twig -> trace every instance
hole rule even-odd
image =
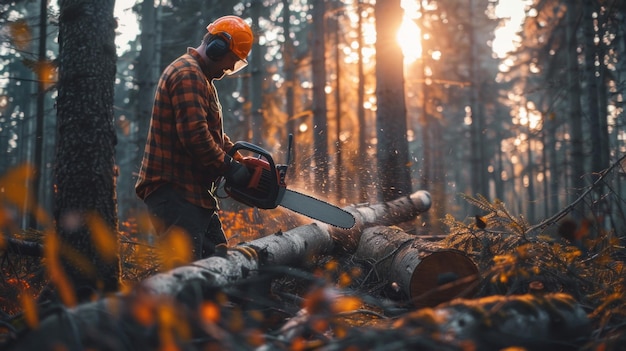
[[[540,223],[536,225],[532,226],[526,230],[525,235],[537,229],[543,229],[552,224],[556,222],[572,211],[574,207],[586,197],[595,187],[599,183],[603,181],[607,174],[620,164],[626,159],[626,155],[623,156],[608,168],[600,173],[600,177],[582,194],[573,202],[556,214],[546,219]]]
[[[43,245],[39,243],[35,242],[21,240],[13,238],[5,238],[7,244],[4,251],[11,253],[36,257],[43,257]]]
[[[365,309],[356,309],[356,310],[341,312],[337,313],[337,316],[342,316],[342,317],[354,315],[359,314],[366,314],[371,315],[377,317],[381,319],[388,319],[389,317],[374,311]]]

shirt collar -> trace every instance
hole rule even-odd
[[[187,54],[191,55],[198,63],[201,69],[207,78],[209,77],[209,67],[207,63],[196,49],[188,46],[187,50]]]

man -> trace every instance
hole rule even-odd
[[[183,230],[190,238],[194,260],[209,256],[215,251],[215,245],[227,243],[217,212],[218,204],[213,192],[217,178],[223,176],[234,184],[246,184],[250,176],[247,168],[226,154],[234,144],[223,130],[222,110],[213,81],[234,73],[245,67],[253,40],[251,28],[244,20],[235,16],[224,16],[209,24],[201,44],[196,48],[188,48],[186,53],[175,60],[164,70],[159,80],[153,106],[150,126],[141,166],[136,186],[136,193],[146,204],[151,215],[152,222],[160,239],[164,238],[173,230]]]

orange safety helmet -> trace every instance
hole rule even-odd
[[[225,37],[229,39],[229,49],[238,57],[245,62],[253,43],[253,34],[251,28],[244,20],[239,17],[230,15],[219,18],[207,26],[208,32],[214,35]]]

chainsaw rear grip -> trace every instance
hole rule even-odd
[[[230,183],[239,186],[244,186],[248,185],[251,178],[251,174],[247,167],[243,164],[235,160],[229,155],[225,155],[224,159],[227,169],[224,175],[225,179]]]

